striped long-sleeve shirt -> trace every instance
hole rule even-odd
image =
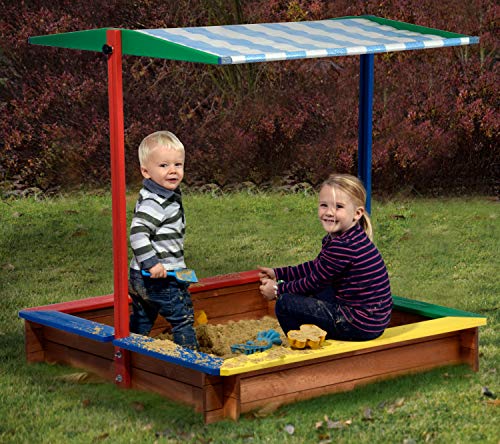
[[[158,263],[162,263],[167,270],[186,267],[184,260],[184,246],[185,220],[180,189],[173,191],[168,190],[149,179],[145,179],[136,204],[130,231],[130,243],[134,254],[129,267],[138,270],[147,270]]]
[[[311,295],[317,293],[329,286],[333,288],[335,296],[334,303],[338,304],[346,320],[359,330],[374,333],[383,331],[389,323],[393,305],[388,274],[383,260],[379,252],[360,226],[356,225],[335,238],[328,235],[323,238],[321,251],[315,259],[296,266],[283,267],[274,269],[277,279],[286,282],[278,284],[278,294],[290,293],[301,295]]]

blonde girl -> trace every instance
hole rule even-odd
[[[316,259],[298,265],[275,268],[260,267],[261,293],[266,300],[276,299],[276,316],[285,334],[290,330],[299,329],[301,324],[315,324],[327,332],[327,337],[333,339],[361,341],[373,339],[381,335],[390,322],[392,307],[392,300],[389,280],[385,264],[379,252],[372,241],[372,227],[370,219],[365,210],[366,190],[358,178],[345,174],[332,174],[321,186],[319,194],[318,217],[326,233],[322,241],[322,247]]]

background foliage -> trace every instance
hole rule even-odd
[[[427,0],[331,1],[311,0],[178,0],[170,3],[151,0],[71,0],[0,1],[0,180],[12,187],[36,187],[45,191],[61,186],[100,185],[109,181],[106,63],[101,54],[27,45],[28,36],[102,27],[147,28],[321,19],[349,15],[371,14],[480,37],[480,45],[376,55],[375,69],[373,182],[376,191],[393,192],[405,187],[423,194],[437,190],[494,192],[499,162],[498,67],[496,63],[499,5],[492,0],[448,0],[441,2]],[[245,180],[261,185],[287,180],[317,184],[331,170],[356,172],[358,57],[351,57],[220,67],[125,56],[124,61],[124,87],[127,171],[129,182],[139,180],[135,148],[145,135],[159,129],[171,129],[185,142],[188,154],[188,183],[196,185],[210,183],[224,186]]]

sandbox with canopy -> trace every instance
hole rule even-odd
[[[338,18],[318,21],[135,30],[106,28],[32,37],[28,40],[32,44],[101,52],[107,55],[111,162],[113,254],[113,294],[25,309],[18,314],[25,320],[25,348],[28,362],[57,362],[85,369],[107,378],[120,387],[129,387],[157,392],[173,400],[189,404],[202,414],[206,423],[228,418],[236,419],[243,413],[270,403],[286,403],[353,388],[361,384],[446,365],[465,363],[478,371],[478,328],[487,322],[482,316],[450,308],[394,296],[394,310],[390,326],[380,338],[365,342],[351,342],[328,340],[317,350],[290,350],[278,356],[270,350],[240,358],[226,359],[177,347],[160,347],[154,338],[130,334],[129,327],[128,266],[128,229],[126,219],[124,127],[122,83],[122,55],[150,57],[215,65],[224,65],[325,57],[360,56],[359,104],[358,175],[368,189],[367,210],[371,211],[372,110],[375,54],[397,51],[428,49],[479,43],[477,38],[372,16]],[[210,323],[218,324],[245,319],[259,319],[265,315],[274,316],[274,302],[264,301],[259,292],[258,271],[253,270],[205,278],[190,287],[195,310],[204,310]],[[168,327],[166,320],[158,319],[152,331],[152,336]]]

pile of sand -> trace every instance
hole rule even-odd
[[[280,334],[280,338],[286,346],[288,342],[279,325],[276,319],[269,316],[256,320],[251,320],[229,321],[228,323],[215,325],[209,324],[203,324],[195,326],[197,338],[202,352],[221,357],[225,359],[233,357],[238,355],[231,352],[231,345],[238,344],[243,344],[250,340],[256,341],[257,333],[264,330],[274,329]],[[172,340],[172,335],[167,333],[159,336],[155,339],[161,339]]]

